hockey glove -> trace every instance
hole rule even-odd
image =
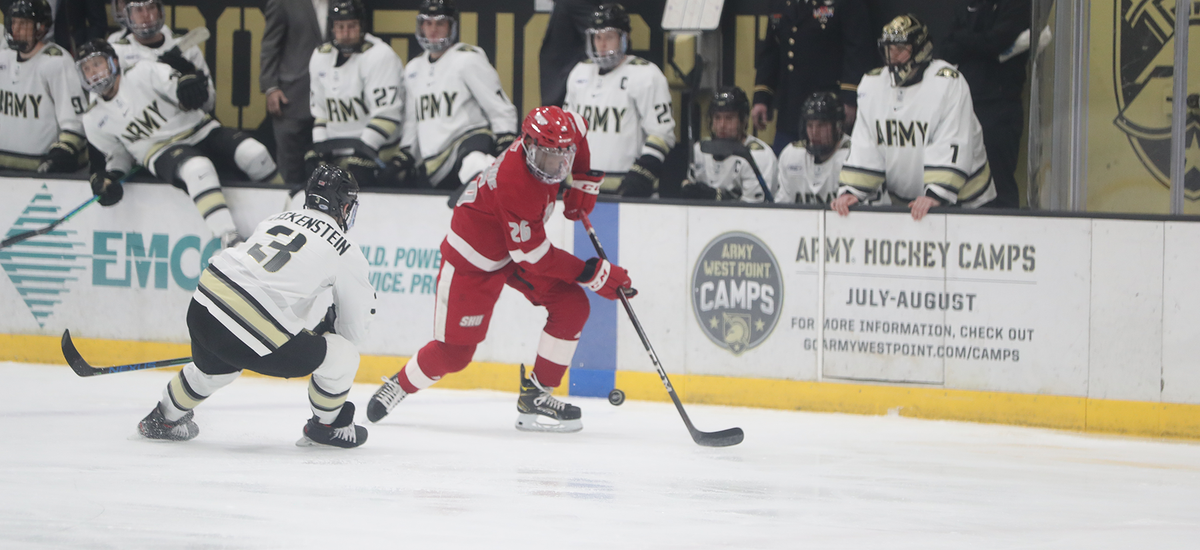
[[[416,172],[416,162],[409,149],[403,148],[387,162],[388,168],[385,172],[401,187],[414,187]]]
[[[601,183],[604,177],[604,172],[592,170],[585,174],[576,174],[572,176],[571,187],[567,188],[563,194],[564,208],[563,216],[572,221],[578,221],[585,215],[591,214],[594,208]]]
[[[725,201],[741,200],[742,192],[740,187],[735,187],[730,190],[713,188],[706,184],[697,182],[685,181],[681,188],[681,198],[690,199]]]
[[[662,161],[651,155],[641,155],[626,174],[617,191],[619,195],[629,197],[650,197],[655,191],[659,182],[658,175],[661,171]]]
[[[178,81],[176,94],[180,107],[186,110],[192,110],[202,108],[209,97],[207,85],[207,77],[202,73],[197,74],[191,73],[180,76]]]
[[[78,166],[77,155],[70,151],[69,147],[61,143],[55,143],[44,157],[42,162],[36,170],[40,173],[47,173],[70,172],[76,170]]]
[[[586,262],[584,270],[576,280],[584,286],[592,290],[604,298],[611,300],[618,300],[617,291],[621,292],[628,298],[636,297],[637,291],[631,287],[631,280],[626,270],[608,261],[597,258],[591,258]]]
[[[312,332],[318,335],[323,335],[327,333],[335,333],[336,311],[336,304],[331,304],[322,320],[315,326]]]
[[[366,187],[377,185],[377,176],[379,167],[374,160],[356,154],[344,158],[340,164],[344,165],[344,169],[351,174],[360,185]]]
[[[513,144],[516,138],[515,134],[504,133],[506,134],[499,134],[495,136],[494,149],[492,155],[497,157]]]
[[[98,172],[91,175],[90,180],[90,184],[94,195],[100,196],[99,203],[102,206],[112,206],[119,202],[123,196],[123,188],[121,182],[124,174],[117,171],[103,172],[105,173]]]
[[[181,74],[192,74],[197,72],[197,67],[191,62],[183,57],[178,47],[173,47],[159,57],[158,61],[168,65]]]

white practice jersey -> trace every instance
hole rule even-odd
[[[220,124],[201,109],[183,110],[178,106],[176,95],[179,74],[167,65],[159,63],[138,63],[121,72],[116,95],[110,101],[92,93],[90,109],[82,116],[88,140],[106,156],[106,170],[128,172],[135,163],[154,171],[154,163],[165,147],[177,144],[196,144]],[[171,175],[154,173],[165,179]]]
[[[742,202],[759,203],[764,201],[765,197],[757,175],[744,158],[733,156],[718,161],[712,154],[703,153],[701,141],[694,144],[693,161],[689,169],[689,180],[707,185],[712,188],[731,191],[736,188],[740,189]],[[778,203],[778,186],[776,180],[776,158],[770,147],[764,142],[753,136],[747,136],[744,142],[762,176],[765,183]]]
[[[858,88],[858,109],[850,154],[841,172],[839,193],[852,192],[862,200],[871,200],[884,189],[907,202],[932,191],[946,203],[974,207],[989,201],[996,196],[985,151],[981,127],[974,113],[970,91],[966,82],[954,67],[944,61],[935,59],[925,70],[921,81],[908,87],[892,87],[887,72],[877,68],[863,76]]]
[[[139,62],[151,61],[156,62],[161,55],[174,47],[179,41],[179,37],[174,34],[168,26],[164,25],[161,30],[164,39],[162,44],[154,48],[144,45],[137,41],[133,34],[127,30],[115,33],[108,38],[118,56],[122,68],[129,67]],[[197,69],[207,75],[209,97],[202,109],[210,113],[215,105],[216,96],[212,73],[209,68],[200,47],[193,47],[181,52],[183,58],[195,65]]]
[[[375,149],[398,142],[406,94],[403,82],[403,63],[388,44],[370,34],[366,34],[359,52],[354,53],[341,65],[337,67],[338,51],[331,43],[326,43],[314,50],[309,63],[311,81],[310,108],[314,118],[313,141],[318,143],[331,139],[355,138]]]
[[[346,237],[345,233],[332,217],[320,211],[305,209],[277,214],[261,222],[246,241],[213,257],[200,279],[194,298],[231,332],[260,355],[268,355],[303,330],[313,328],[305,325],[320,314],[313,309],[324,292],[332,291],[336,311],[335,332],[360,348],[365,343],[375,306],[375,292],[368,279],[368,264],[360,248]]]
[[[469,134],[488,128],[493,135],[516,133],[518,122],[516,108],[502,88],[497,72],[489,62],[486,53],[478,47],[467,44],[456,44],[435,61],[431,60],[428,52],[410,61],[405,74],[405,86],[408,96],[401,147],[408,147],[422,159],[431,159],[447,154],[447,150]]]
[[[589,60],[577,64],[568,76],[567,92],[563,108],[582,115],[589,125],[589,141],[592,169],[618,174],[627,172],[641,155],[648,154],[662,160],[675,144],[675,123],[671,109],[671,98],[665,76],[657,66],[641,58],[629,55],[619,66],[602,75],[598,65]]]
[[[9,49],[0,50],[0,154],[18,157],[28,157],[32,162],[45,155],[53,144],[60,141],[69,142],[77,151],[83,148],[84,129],[80,116],[86,108],[86,102],[77,72],[70,54],[54,44],[45,44],[38,53],[28,60],[18,62],[17,51]]]
[[[837,196],[838,180],[843,164],[850,153],[851,141],[849,136],[843,135],[840,145],[825,162],[818,163],[815,158],[807,149],[804,141],[799,141],[788,144],[780,153],[777,176],[780,189],[776,201],[782,203],[811,204],[828,204]]]

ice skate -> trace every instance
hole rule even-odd
[[[355,425],[353,421],[355,410],[353,403],[347,401],[343,406],[338,416],[332,424],[322,424],[314,414],[304,428],[304,436],[296,442],[296,446],[306,446],[325,445],[346,448],[352,448],[362,445],[367,439],[367,430],[363,427]]]
[[[529,378],[525,378],[525,367],[521,364],[521,388],[517,406],[519,414],[515,425],[517,429],[524,431],[554,432],[565,433],[576,432],[582,429],[580,408],[560,401],[551,395],[554,388],[548,388],[541,385],[533,373]]]
[[[388,414],[401,401],[409,394],[400,387],[398,380],[399,372],[390,377],[383,377],[384,384],[377,390],[368,403],[367,413],[367,417],[370,422],[377,422]]]
[[[193,411],[188,411],[183,417],[176,421],[168,421],[161,412],[159,406],[155,406],[152,412],[145,417],[138,425],[138,430],[141,435],[149,439],[177,441],[186,441],[195,438],[199,432],[198,425],[192,421],[194,415]]]

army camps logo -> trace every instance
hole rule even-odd
[[[1170,187],[1171,102],[1174,56],[1175,1],[1161,0],[1121,0],[1115,2],[1114,81],[1119,113],[1113,123],[1126,134],[1134,150],[1145,167],[1163,185]],[[1187,123],[1185,133],[1185,196],[1190,200],[1200,200],[1200,96],[1193,92],[1200,87],[1200,74],[1188,70]],[[1188,52],[1200,52],[1200,14],[1194,5],[1191,11]]]
[[[741,232],[730,232],[719,236],[707,245],[696,261],[691,283],[692,305],[698,323],[705,334],[717,345],[738,355],[761,344],[771,334],[779,319],[783,297],[782,281],[778,263],[769,248],[755,236]]]

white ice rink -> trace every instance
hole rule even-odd
[[[136,435],[136,424],[154,405],[173,372],[152,371],[79,378],[65,367],[0,363],[5,395],[0,402],[0,548],[191,548],[322,548],[702,549],[707,548],[1200,549],[1200,444],[1095,436],[1007,426],[690,405],[688,411],[701,430],[743,427],[747,438],[740,446],[718,449],[695,446],[670,403],[629,402],[619,408],[597,399],[570,399],[583,407],[585,430],[576,434],[532,434],[515,431],[515,394],[431,389],[407,400],[379,425],[369,425],[369,442],[355,450],[294,447],[308,416],[305,382],[243,377],[197,408],[200,437],[187,443],[149,442]],[[360,420],[374,385],[358,385],[350,392]]]

